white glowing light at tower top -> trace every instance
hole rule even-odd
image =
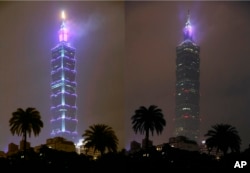
[[[59,41],[62,42],[67,42],[68,40],[68,31],[65,24],[65,20],[66,16],[64,11],[62,11],[61,14],[62,22],[61,27],[59,31]]]
[[[64,21],[66,17],[65,15],[65,12],[63,10],[61,13],[61,17]]]

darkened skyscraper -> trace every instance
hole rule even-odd
[[[76,68],[75,48],[71,47],[68,41],[68,30],[66,26],[65,17],[64,11],[62,14],[62,22],[61,27],[59,31],[59,42],[57,46],[52,49],[51,70],[51,112],[52,116],[51,121],[51,137],[55,137],[59,136],[71,141],[76,142],[77,134],[77,116],[76,97],[77,99],[76,90],[76,71],[75,66]]]
[[[199,82],[200,74],[200,60],[199,55],[200,51],[200,47],[195,44],[192,37],[193,32],[190,20],[189,13],[184,31],[184,40],[177,46],[176,51],[177,56],[176,59],[176,86],[175,97],[176,101],[175,116],[175,136],[185,136],[192,140],[196,141],[199,137],[200,115],[199,117],[200,111],[199,103],[200,99],[200,80]]]

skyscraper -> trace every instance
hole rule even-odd
[[[200,75],[200,60],[199,56],[200,52],[200,48],[193,40],[193,30],[191,25],[189,13],[187,20],[184,30],[184,40],[177,46],[176,51],[176,84],[175,99],[176,103],[175,112],[175,136],[185,136],[192,140],[197,141],[199,137],[200,115],[199,117],[200,112],[200,108],[199,104],[200,98],[200,79],[199,81]]]
[[[65,15],[62,11],[62,21],[60,29],[58,33],[59,37],[59,43],[51,50],[52,54],[51,63],[51,113],[52,117],[50,123],[51,121],[51,137],[55,137],[59,136],[71,141],[76,142],[77,134],[77,110],[76,101],[77,97],[76,90],[77,85],[76,82],[76,67],[75,48],[71,47],[68,41],[69,35],[68,29],[66,26]]]

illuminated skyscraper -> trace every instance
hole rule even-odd
[[[51,121],[51,137],[55,137],[59,136],[71,141],[76,142],[77,134],[77,110],[76,101],[77,97],[76,90],[76,67],[75,48],[71,47],[68,41],[69,34],[68,30],[66,26],[65,15],[62,11],[62,23],[59,32],[58,31],[59,37],[59,43],[52,49],[51,68],[51,112],[52,116]]]
[[[192,37],[193,31],[190,21],[190,17],[188,13],[186,25],[184,29],[184,40],[177,46],[176,51],[177,56],[176,59],[176,86],[175,97],[176,101],[175,116],[175,136],[185,136],[192,140],[198,141],[197,140],[199,137],[200,115],[200,108],[199,104],[200,98],[200,79],[199,81],[200,75],[200,60],[199,56],[200,52],[200,47],[195,44]]]

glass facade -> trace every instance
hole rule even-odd
[[[62,35],[66,35],[66,26],[63,20],[59,34],[59,44],[51,50],[52,54],[51,63],[51,113],[52,117],[50,122],[51,124],[51,137],[57,137],[59,136],[76,143],[77,133],[77,109],[76,102],[77,98],[76,89],[77,86],[76,81],[76,68],[75,48],[70,46],[67,39],[62,39]],[[66,37],[64,36],[63,38],[68,38]]]
[[[200,60],[199,56],[200,52],[200,47],[196,45],[192,39],[192,29],[189,18],[188,19],[186,25],[184,29],[184,40],[181,44],[177,46],[176,51],[176,84],[175,99],[176,103],[175,112],[175,136],[185,136],[192,140],[197,141],[199,137],[200,121],[200,108],[199,104],[200,100]]]

